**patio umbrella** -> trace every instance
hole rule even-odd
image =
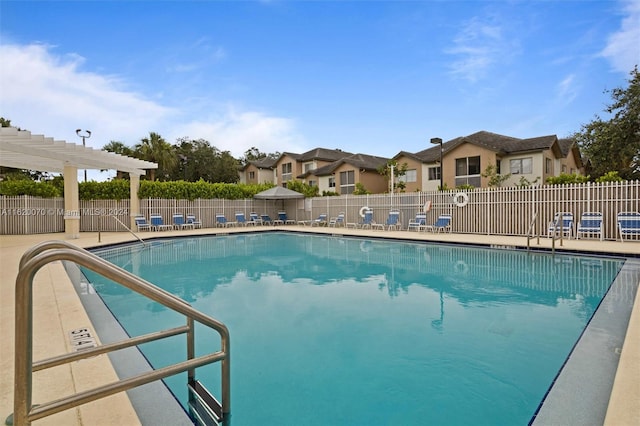
[[[261,192],[254,195],[254,198],[258,199],[271,200],[279,200],[294,199],[305,198],[304,194],[280,186],[276,186]]]

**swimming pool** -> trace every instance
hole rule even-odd
[[[274,233],[170,240],[144,248],[137,244],[104,251],[98,254],[189,301],[194,307],[228,324],[232,341],[232,420],[235,425],[268,424],[522,424],[527,423],[622,265],[622,260],[416,243]],[[87,272],[89,280],[131,336],[181,325],[182,317]],[[142,351],[156,367],[184,358],[182,340],[176,350],[166,342],[144,345]],[[216,393],[218,367],[198,369],[198,377]],[[186,398],[184,375],[166,381],[181,400]],[[197,344],[215,349],[216,341],[201,333]]]

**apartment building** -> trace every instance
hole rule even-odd
[[[547,177],[564,174],[584,174],[584,166],[577,144],[572,139],[560,139],[555,135],[551,135],[522,139],[484,131],[480,131],[467,136],[458,137],[415,153],[401,151],[392,158],[400,165],[407,164],[407,173],[397,179],[404,182],[406,192],[437,190],[441,177],[446,187],[451,188],[467,184],[476,187],[488,187],[489,178],[481,176],[491,164],[500,175],[511,175],[501,186],[510,186],[527,182],[531,184],[543,184]],[[387,158],[364,154],[355,154],[337,149],[316,148],[301,154],[285,152],[278,159],[250,162],[240,171],[241,182],[250,183],[272,182],[277,185],[286,187],[286,182],[293,179],[300,180],[310,185],[318,186],[320,193],[327,191],[343,194],[352,194],[356,184],[361,183],[370,193],[383,193],[389,190],[388,179],[378,173],[378,169],[387,163]]]
[[[402,151],[392,158],[399,164],[406,163],[409,169],[403,178],[406,192],[422,190],[436,190],[440,184],[441,174],[445,187],[452,188],[467,184],[477,187],[487,187],[489,178],[481,176],[491,164],[499,175],[511,175],[501,186],[511,186],[525,182],[542,184],[548,176],[556,176],[561,173],[572,174],[584,174],[584,166],[577,146],[572,139],[558,139],[556,135],[552,135],[523,139],[506,136],[484,131],[480,131],[469,136],[459,137],[416,153]],[[439,163],[442,154],[442,164]]]

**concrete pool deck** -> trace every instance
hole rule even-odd
[[[0,333],[3,343],[0,348],[0,417],[4,419],[13,412],[14,339],[15,283],[20,258],[26,250],[43,241],[64,240],[83,248],[114,244],[136,240],[130,233],[102,233],[98,242],[98,233],[82,233],[78,239],[66,240],[64,234],[47,234],[16,236],[0,236]],[[33,359],[37,360],[72,351],[69,335],[70,330],[86,327],[95,330],[61,262],[54,262],[40,269],[34,280],[34,330]],[[272,227],[207,228],[200,230],[189,230],[139,233],[142,239],[178,236],[223,234],[264,231],[276,229],[291,231],[425,241],[503,246],[508,247],[526,247],[526,237],[487,236],[471,234],[436,234],[411,231],[387,231],[335,228],[306,227],[293,225]],[[638,292],[622,349],[605,421],[608,426],[640,424],[640,292]],[[106,355],[33,374],[33,403],[44,402],[117,380],[115,371]],[[143,424],[125,393],[121,393],[35,421],[36,425],[130,425]],[[562,248],[556,240],[556,250],[640,257],[640,242],[630,242],[587,240],[564,240]],[[541,237],[539,246],[534,238],[530,244],[533,249],[551,249],[551,240]]]

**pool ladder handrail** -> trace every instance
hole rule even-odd
[[[146,244],[144,240],[140,237],[129,227],[122,222],[118,217],[114,215],[109,215],[112,217],[130,233],[144,245]]]
[[[564,219],[562,214],[559,214],[555,221],[553,223],[553,232],[551,236],[552,242],[551,240],[552,246],[552,253],[555,254],[556,240],[559,239],[561,248],[563,245],[563,239],[564,231],[563,227]],[[558,228],[560,228],[560,232],[557,232]]]
[[[228,328],[222,323],[191,307],[186,301],[83,249],[64,241],[49,241],[34,246],[23,254],[19,264],[19,271],[16,279],[15,310],[15,367],[14,390],[14,424],[29,426],[32,421],[123,391],[173,375],[188,371],[188,387],[198,387],[194,369],[221,360],[221,384],[222,402],[215,412],[221,419],[230,414],[230,338]],[[140,294],[186,316],[187,325],[134,337],[117,342],[33,362],[33,337],[33,279],[38,270],[47,264],[59,260],[72,261]],[[157,340],[186,333],[187,339],[187,360],[49,402],[32,406],[32,373],[37,371]],[[221,350],[195,358],[195,340],[194,327],[196,321],[217,331],[221,338]]]
[[[532,235],[532,231],[536,223],[536,221],[538,214],[539,213],[535,212],[531,221],[526,235],[527,239],[527,251],[531,250],[530,249],[530,240],[536,236]],[[540,242],[540,236],[538,231],[537,236],[537,243],[539,246]]]

